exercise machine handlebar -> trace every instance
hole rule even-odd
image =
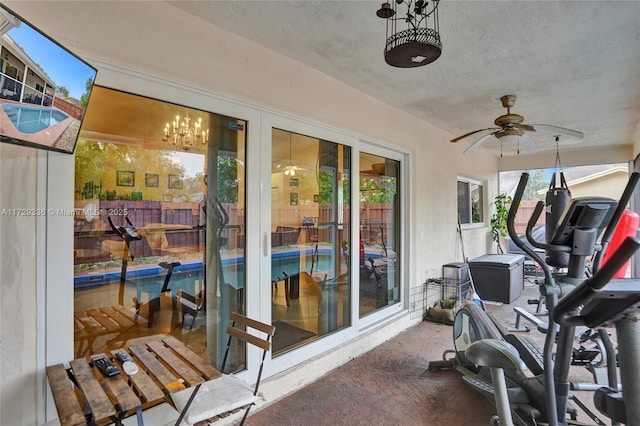
[[[626,262],[640,247],[640,239],[633,237],[628,237],[608,260],[606,264],[599,269],[591,278],[584,281],[574,288],[575,289],[560,299],[553,311],[553,319],[558,323],[564,325],[582,325],[581,316],[572,314],[573,312],[592,298],[595,292],[601,289],[613,278],[616,273]]]
[[[529,173],[523,173],[521,176],[508,213],[507,226],[508,233],[514,243],[536,262],[542,267],[545,277],[545,283],[550,286],[554,286],[555,281],[552,276],[550,269],[543,258],[537,253],[521,241],[515,229],[515,218],[525,190],[529,177]]]
[[[605,230],[601,239],[601,249],[595,255],[593,263],[593,271],[594,273],[598,271],[601,265],[601,260],[609,245],[614,232],[625,210],[627,205],[631,198],[640,179],[640,173],[634,171],[630,176],[616,209],[606,229]]]
[[[112,218],[108,215],[107,219],[110,226],[116,235],[125,240],[127,243],[131,241],[140,240],[141,236],[139,235],[138,230],[129,219],[126,215],[124,218],[129,226],[117,226],[113,224]]]
[[[507,227],[509,235],[514,243],[542,267],[545,278],[546,294],[548,306],[554,306],[556,302],[559,289],[549,267],[543,258],[536,252],[521,241],[515,229],[515,218],[525,190],[529,177],[529,173],[522,173],[515,193],[510,208],[507,221]],[[545,369],[544,376],[546,383],[553,383],[553,356],[552,349],[554,342],[555,331],[556,325],[550,320],[549,330],[545,338],[545,345],[543,353]],[[548,413],[557,413],[556,393],[553,386],[548,386],[545,395],[545,401]],[[553,415],[549,415],[549,426],[558,426],[558,418]]]

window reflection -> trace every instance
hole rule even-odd
[[[399,253],[399,180],[400,162],[369,154],[360,153],[360,237],[359,256],[360,298],[359,303],[360,317],[400,301],[400,285],[397,265]]]
[[[463,178],[458,178],[457,185],[457,202],[459,219],[461,224],[474,224],[483,223],[484,217],[483,184]]]
[[[246,125],[244,121],[104,88],[96,87],[84,121],[75,155],[75,173],[74,292],[75,356],[79,357],[172,336],[179,339],[213,363],[219,365],[227,323],[219,312],[244,311],[244,174]],[[175,140],[163,141],[165,121],[176,117],[176,112],[202,118],[202,127],[209,132],[207,144],[185,146],[171,145]],[[244,367],[245,352],[238,347],[229,365]]]
[[[350,257],[349,188],[350,148],[341,145],[278,129],[272,129],[272,153],[271,198],[272,203],[271,256],[272,316],[276,331],[273,346],[274,354],[278,354],[349,325],[350,321]]]

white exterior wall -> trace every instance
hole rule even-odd
[[[592,196],[598,196],[607,197],[615,199],[619,199],[625,188],[629,179],[629,174],[626,170],[620,172],[612,173],[598,178],[576,183],[568,182],[569,189],[571,192],[573,198]]]
[[[0,143],[0,394],[1,398],[0,413],[0,424],[34,424],[34,409],[36,405],[38,385],[37,381],[36,308],[36,267],[37,261],[36,234],[36,217],[27,215],[25,209],[36,209],[37,150],[9,145]]]
[[[461,155],[465,147],[448,143],[452,135],[288,58],[212,26],[162,2],[59,2],[55,1],[35,2],[7,1],[8,6],[72,51],[99,67],[97,84],[176,102],[172,93],[135,91],[125,70],[199,88],[204,92],[233,99],[249,106],[284,113],[374,142],[397,147],[411,154],[409,188],[410,205],[408,266],[406,277],[410,287],[420,285],[426,278],[440,275],[442,264],[462,259],[456,228],[456,177],[460,175],[483,181],[486,188],[485,219],[488,224],[490,202],[497,191],[497,159],[479,150],[472,158]],[[69,220],[50,224],[46,231],[38,227],[35,218],[1,218],[0,253],[0,345],[0,425],[32,425],[44,422],[44,366],[67,359],[67,353],[46,353],[46,339],[56,339],[60,328],[70,327],[64,336],[72,335],[71,312],[73,301],[63,306],[61,322],[43,325],[44,312],[36,312],[36,300],[45,296],[44,292],[70,295],[71,246],[56,251],[54,241],[49,241],[47,256],[37,256],[46,235],[60,232],[62,244],[72,244],[72,226]],[[37,156],[47,154],[31,149],[0,145],[0,209],[18,207],[38,207]],[[263,389],[270,401],[306,383],[299,378],[310,379],[332,369],[395,334],[413,323],[404,317],[303,366],[305,373],[281,374],[266,383]],[[488,227],[464,231],[466,255],[472,258],[490,251]],[[68,189],[69,194],[47,202],[72,209],[73,170],[65,172],[55,187]],[[60,162],[67,168],[72,163],[65,158]],[[50,271],[51,267],[60,268],[60,273]],[[41,276],[46,278],[46,285],[37,279]],[[108,70],[106,63],[116,67]]]

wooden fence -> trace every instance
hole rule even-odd
[[[163,255],[184,251],[204,251],[205,239],[206,213],[200,203],[184,202],[138,201],[108,201],[86,200],[91,202],[95,207],[86,202],[78,203],[76,216],[74,245],[75,253],[75,264],[80,264],[109,261],[115,254],[108,248],[123,240],[112,231],[108,223],[109,216],[115,226],[127,226],[126,218],[147,237],[130,243],[130,253],[136,257]],[[230,219],[222,234],[224,238],[224,249],[236,249],[244,228],[244,218],[240,216],[236,204],[222,204]],[[98,214],[88,221],[83,209],[90,209]]]
[[[78,106],[75,105],[60,98],[55,97],[54,99],[53,106],[75,118],[78,120],[82,120],[84,110]]]

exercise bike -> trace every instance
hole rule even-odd
[[[502,326],[478,306],[471,303],[466,305],[457,313],[453,327],[455,350],[446,351],[442,361],[430,363],[429,370],[453,367],[462,372],[465,381],[493,401],[498,411],[498,416],[493,419],[493,424],[544,425],[568,424],[577,421],[577,411],[569,402],[570,397],[567,377],[572,356],[572,343],[576,325],[585,325],[592,328],[614,325],[629,342],[620,346],[620,371],[640,383],[639,360],[635,360],[635,350],[640,349],[640,339],[633,336],[637,319],[633,310],[640,302],[640,280],[616,280],[607,284],[615,273],[640,246],[640,241],[630,237],[616,252],[602,269],[598,269],[597,255],[593,276],[586,281],[585,264],[587,256],[606,248],[610,236],[640,176],[633,174],[619,204],[610,199],[594,198],[573,200],[559,222],[546,249],[570,254],[570,259],[566,274],[552,274],[550,268],[540,256],[524,244],[520,247],[541,266],[545,275],[544,286],[540,287],[552,316],[543,351],[527,337],[507,333]],[[596,390],[596,408],[610,418],[630,424],[640,424],[640,394],[633,387],[629,390],[623,382],[624,399],[613,382],[607,390]],[[514,242],[518,241],[513,222],[528,179],[526,172],[521,178],[509,214],[509,233]],[[528,225],[529,232],[544,206],[539,203]],[[578,404],[596,424],[605,424],[582,404]],[[536,375],[530,378],[523,372],[526,366]],[[600,244],[595,243],[607,224],[607,228]],[[562,303],[556,307],[559,296]],[[614,380],[615,372],[609,378]]]

